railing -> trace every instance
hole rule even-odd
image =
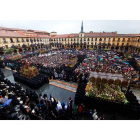
[[[3,43],[8,43],[8,41],[3,41]]]
[[[15,43],[15,41],[10,41],[10,43]]]
[[[20,41],[15,41],[18,43],[20,43]]]
[[[125,42],[125,40],[122,40],[122,42]]]

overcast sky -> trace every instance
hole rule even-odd
[[[58,34],[64,34],[75,33],[79,33],[81,29],[81,20],[11,20],[0,20],[0,26],[5,27],[14,28],[29,29],[47,31],[47,32],[56,31],[57,33]],[[84,32],[94,31],[95,32],[103,32],[101,31],[109,32],[116,31],[120,34],[136,33],[140,33],[140,20],[83,20],[84,30]]]

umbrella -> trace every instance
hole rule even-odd
[[[10,100],[5,101],[3,105],[3,107],[5,107],[9,105],[12,100],[13,99],[8,99]]]
[[[89,60],[93,58],[88,58]]]
[[[84,66],[86,66],[86,63],[83,63]]]
[[[0,104],[1,102],[2,104],[9,99],[7,98],[1,98],[0,100]]]
[[[120,68],[122,67],[118,66],[116,67]]]

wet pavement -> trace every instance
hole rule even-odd
[[[50,93],[53,97],[57,98],[60,102],[66,101],[65,102],[67,101],[68,104],[69,98],[70,96],[74,101],[75,93],[76,92],[73,92],[57,87],[50,84],[46,84],[42,86],[42,87],[37,90],[34,90],[29,87],[25,85],[20,83],[21,82],[16,82],[17,83],[18,83],[25,89],[30,89],[37,92],[39,95],[40,93],[44,94],[46,93],[49,97],[50,95]],[[11,81],[11,82],[15,83],[14,77],[13,76],[13,71],[5,69],[2,69],[2,70],[4,73],[5,77]]]

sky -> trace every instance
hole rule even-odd
[[[14,28],[29,29],[45,31],[50,32],[54,31],[58,33],[56,34],[64,34],[75,33],[79,33],[81,29],[81,24],[82,20],[0,20],[0,26],[3,27]],[[117,31],[119,35],[120,34],[127,34],[140,33],[140,20],[83,20],[84,32],[91,32],[89,31],[97,32],[101,32],[105,31],[106,32],[110,32]]]

